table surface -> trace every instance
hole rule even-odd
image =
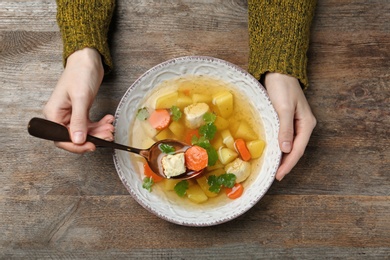
[[[281,182],[274,182],[265,197],[245,214],[225,224],[204,228],[179,226],[165,221],[148,212],[131,197],[118,177],[113,162],[111,149],[100,149],[87,155],[75,155],[56,148],[49,142],[28,136],[26,129],[28,120],[35,116],[42,116],[42,109],[62,71],[62,44],[55,18],[56,12],[55,1],[36,0],[26,1],[2,0],[0,4],[0,70],[1,96],[0,139],[2,146],[0,184],[0,258],[110,258],[191,259],[316,258],[367,258],[388,259],[390,252],[390,130],[390,2],[386,0],[360,1],[319,0],[312,28],[308,71],[311,85],[306,94],[318,122],[304,156],[292,172]],[[243,0],[212,0],[132,1],[118,0],[110,37],[115,69],[104,81],[91,112],[91,117],[96,120],[107,113],[114,114],[121,97],[132,83],[149,68],[171,58],[188,55],[207,55],[227,60],[246,69],[248,60],[247,3]]]

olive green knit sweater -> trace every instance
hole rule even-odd
[[[248,69],[251,74],[258,79],[266,72],[277,72],[290,75],[298,78],[304,87],[308,87],[307,70],[307,58],[306,53],[308,48],[310,27],[314,12],[316,0],[248,0],[249,21],[250,47],[249,65]]]
[[[61,32],[63,43],[63,52],[64,64],[66,63],[66,59],[75,51],[88,47],[94,48],[98,50],[102,56],[106,74],[111,70],[113,66],[107,39],[108,31],[115,5],[115,0],[57,0],[57,22]]]
[[[297,77],[305,87],[309,84],[306,73],[307,59],[306,54],[309,42],[309,31],[317,0],[249,0],[248,3],[250,43],[249,72],[258,79],[266,72],[278,72]],[[107,40],[107,35],[115,4],[115,0],[57,0],[57,19],[63,39],[63,50],[64,63],[67,57],[75,51],[87,47],[96,48],[101,54],[108,73],[113,67]]]

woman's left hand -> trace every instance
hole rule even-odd
[[[265,77],[265,85],[272,103],[278,114],[280,122],[280,129],[278,138],[280,148],[283,153],[282,161],[276,174],[276,179],[280,181],[291,171],[303,155],[313,130],[316,125],[316,119],[313,114],[304,94],[299,82],[296,78],[286,75],[278,73],[267,73]]]

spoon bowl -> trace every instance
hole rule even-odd
[[[163,167],[161,161],[162,157],[166,155],[160,148],[163,143],[174,148],[175,152],[173,154],[183,153],[192,146],[185,143],[171,139],[160,140],[147,149],[140,149],[104,140],[87,134],[87,141],[101,147],[108,147],[125,151],[137,154],[145,158],[153,172],[164,178],[168,178],[164,173]],[[63,125],[41,118],[33,117],[28,124],[28,131],[30,135],[43,139],[59,142],[72,142],[69,133],[68,128]],[[187,169],[185,173],[169,178],[176,179],[190,179],[195,177],[202,173],[202,170],[199,171],[195,171]]]

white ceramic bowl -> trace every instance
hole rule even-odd
[[[143,177],[135,160],[138,155],[129,154],[128,152],[116,150],[114,154],[114,161],[118,175],[129,192],[138,203],[151,212],[161,218],[180,225],[193,226],[211,226],[226,222],[240,216],[256,204],[264,195],[274,181],[275,174],[280,162],[281,154],[278,143],[279,120],[266,92],[260,83],[246,71],[233,64],[216,58],[201,56],[188,56],[173,59],[162,63],[152,68],[135,81],[124,95],[118,106],[115,116],[115,142],[127,145],[132,134],[130,130],[135,118],[138,109],[150,91],[162,82],[176,77],[188,75],[206,75],[234,85],[253,107],[255,113],[259,114],[263,125],[266,142],[266,147],[263,154],[261,164],[245,183],[245,191],[240,198],[233,200],[227,199],[213,203],[212,201],[197,205],[193,203],[184,203],[180,200],[174,199],[157,187],[151,193],[142,187]]]

